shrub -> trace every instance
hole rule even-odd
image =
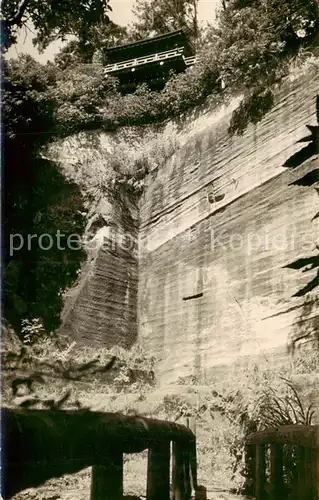
[[[22,325],[21,332],[23,337],[23,341],[25,345],[29,345],[33,344],[38,341],[44,336],[45,332],[44,328],[40,319],[38,318],[34,318],[30,320],[28,319],[22,319]]]

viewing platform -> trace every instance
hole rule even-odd
[[[179,73],[184,71],[190,66],[195,63],[196,58],[192,47],[186,34],[181,30],[168,33],[151,38],[141,40],[133,43],[111,48],[107,50],[106,55],[107,63],[104,69],[106,75],[110,75],[119,79],[120,83],[120,90],[124,93],[133,92],[139,84],[146,83],[154,90],[158,90],[163,87],[171,72]]]

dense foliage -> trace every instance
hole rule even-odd
[[[131,31],[131,37],[135,39],[145,38],[156,35],[164,34],[171,31],[179,29],[183,29],[187,31],[192,41],[196,41],[199,35],[199,28],[197,16],[197,8],[198,0],[181,0],[177,1],[171,0],[137,0],[133,9],[136,20],[133,24]]]
[[[220,14],[219,25],[215,32],[218,40],[216,48],[219,54],[218,65],[227,87],[243,90],[245,96],[240,108],[234,114],[234,118],[231,124],[231,131],[242,131],[251,120],[255,124],[272,106],[272,85],[280,81],[288,73],[290,60],[301,50],[315,43],[319,27],[318,20],[318,3],[313,0],[286,0],[282,1],[274,0],[263,1],[257,0],[228,0]]]
[[[56,244],[56,233],[58,229],[67,235],[74,233],[80,234],[83,230],[83,217],[76,212],[82,208],[81,196],[76,186],[66,182],[55,165],[40,158],[39,149],[51,138],[54,131],[54,102],[47,92],[50,85],[54,85],[54,75],[49,69],[44,73],[43,67],[28,56],[24,56],[5,65],[5,88],[3,93],[4,103],[3,109],[4,131],[5,172],[3,190],[4,201],[3,220],[5,249],[4,262],[4,277],[5,281],[4,308],[4,315],[16,329],[20,332],[22,319],[37,317],[41,318],[45,328],[50,331],[58,325],[62,302],[61,292],[75,279],[79,264],[83,258],[83,252],[71,250],[59,251]],[[47,235],[42,237],[43,247],[48,247],[52,237],[54,244],[47,250],[41,250],[38,238],[42,235]],[[29,240],[30,235],[36,235],[33,240]]]
[[[111,9],[107,0],[56,0],[53,2],[49,0],[40,1],[36,0],[4,0],[2,3],[2,13],[6,35],[4,42],[7,47],[16,42],[19,28],[26,25],[31,22],[37,33],[34,41],[41,48],[45,48],[53,39],[65,39],[66,35],[76,35],[79,39],[82,45],[85,46],[90,28],[94,25],[100,22],[106,22],[109,20],[107,13]]]
[[[239,108],[234,114],[230,128],[231,132],[242,132],[250,121],[257,123],[273,104],[272,86],[288,74],[290,62],[295,56],[304,54],[306,48],[316,43],[318,28],[318,5],[315,0],[299,0],[279,2],[275,0],[262,1],[256,0],[238,1],[225,1],[219,13],[218,28],[208,27],[202,37],[200,46],[197,51],[197,63],[182,74],[172,75],[161,92],[152,92],[143,84],[134,94],[123,96],[118,92],[115,82],[105,85],[102,72],[98,77],[101,81],[95,88],[96,74],[91,73],[92,89],[96,96],[91,94],[92,101],[97,98],[100,102],[99,110],[93,110],[91,120],[85,115],[83,123],[86,127],[88,122],[103,126],[107,129],[123,125],[143,124],[157,122],[178,115],[195,106],[200,104],[210,95],[216,98],[216,102],[239,91],[245,95]],[[140,10],[140,17],[135,25],[135,37],[139,32],[144,36],[151,33],[151,27],[156,25],[156,15],[149,19],[151,9],[147,10],[144,0],[136,5]],[[78,77],[78,69],[68,67],[68,82],[76,81]],[[66,121],[76,123],[73,105],[68,118],[67,109],[63,116]],[[170,28],[158,20],[159,26],[152,31],[157,34]],[[63,94],[64,76],[59,79],[55,92]],[[155,2],[160,13],[165,12],[161,2]],[[81,104],[75,100],[72,104],[81,110]],[[106,90],[103,98],[103,85]],[[131,33],[122,36],[131,36]],[[80,111],[78,117],[82,116]]]
[[[127,29],[114,23],[110,20],[109,22],[98,23],[91,26],[88,31],[87,41],[84,46],[79,39],[72,40],[65,45],[55,57],[54,62],[59,70],[66,70],[72,65],[82,64],[85,63],[104,62],[106,58],[105,54],[107,47],[118,45],[129,40],[128,36]]]
[[[50,93],[44,94],[56,103],[54,114],[56,133],[69,133],[82,128],[103,126],[106,130],[124,125],[143,124],[157,122],[180,114],[204,101],[211,94],[217,101],[238,91],[244,92],[244,100],[234,115],[230,130],[241,133],[250,121],[257,122],[273,104],[272,86],[288,73],[291,59],[316,42],[318,30],[318,5],[316,0],[286,0],[280,3],[276,0],[261,1],[257,0],[226,0],[220,10],[218,28],[208,27],[197,52],[197,63],[182,74],[172,75],[161,92],[152,92],[143,84],[134,94],[121,96],[114,79],[103,75],[102,69],[98,65],[86,67],[83,63],[92,62],[95,53],[104,51],[108,46],[125,41],[132,34],[112,23],[96,23],[90,27],[90,40],[84,52],[78,40],[70,42],[58,55],[53,63],[42,69],[44,73],[55,74],[55,79],[47,83]],[[165,25],[163,14],[166,9],[173,8],[173,3],[157,1],[155,11],[146,8],[152,4],[141,0],[136,7],[140,14],[135,24],[135,31],[143,36],[150,34],[151,26],[157,26],[156,34],[176,26]],[[188,8],[188,4],[181,2],[181,12]],[[145,19],[153,12],[152,25]],[[178,23],[178,16],[173,18]],[[156,19],[159,14],[158,26]]]
[[[54,114],[56,133],[59,135],[69,134],[85,128],[96,128],[101,126],[103,119],[101,109],[110,94],[116,93],[116,81],[112,78],[104,79],[103,68],[98,66],[88,66],[80,64],[68,67],[63,71],[59,72],[56,77],[55,85],[48,88],[48,94],[55,104]]]
[[[75,342],[61,346],[52,340],[40,341],[24,348],[18,345],[14,352],[10,344],[1,356],[4,369],[3,398],[5,405],[17,407],[77,409],[81,408],[132,415],[141,415],[174,421],[183,424],[186,416],[196,417],[198,476],[200,484],[217,484],[226,491],[232,485],[239,493],[252,494],[244,456],[245,437],[252,431],[260,430],[272,424],[275,415],[275,425],[304,423],[305,417],[310,419],[312,402],[317,413],[312,418],[314,424],[318,423],[317,394],[319,366],[318,352],[311,350],[302,355],[298,354],[291,360],[287,358],[281,361],[262,358],[257,364],[246,359],[239,360],[225,371],[223,378],[212,374],[201,377],[181,377],[176,387],[168,393],[161,387],[154,387],[154,365],[157,361],[137,345],[129,352],[117,347],[110,350],[77,346]],[[50,495],[64,491],[74,496],[74,491],[88,491],[91,477],[89,473],[84,477],[77,475],[67,476],[50,484]],[[144,484],[146,457],[140,454],[131,456],[135,463],[131,470],[132,488],[128,491],[145,497]],[[291,447],[284,455],[285,483],[289,491],[295,470],[295,456]],[[46,496],[48,489],[48,482],[41,490],[36,491]],[[126,477],[130,480],[130,464],[126,463]],[[25,377],[16,376],[23,370]],[[267,461],[267,474],[270,465]]]

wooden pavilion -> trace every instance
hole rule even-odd
[[[187,67],[193,64],[195,60],[194,50],[186,33],[182,30],[177,30],[163,35],[141,40],[128,44],[110,48],[106,52],[106,57],[107,63],[104,69],[106,75],[110,75],[118,78],[120,82],[120,88],[121,92],[126,93],[134,91],[139,84],[143,83],[147,83],[150,88],[154,90],[160,90],[164,85],[171,71],[177,73],[185,71]]]

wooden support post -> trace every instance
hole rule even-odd
[[[319,454],[314,449],[304,448],[303,454],[304,458],[303,469],[302,469],[304,476],[303,485],[304,491],[303,498],[306,500],[310,499],[314,499],[319,500]],[[302,479],[297,478],[300,483],[300,487],[298,484],[298,489],[299,487],[302,492]],[[298,470],[298,474],[301,474],[302,472]]]
[[[294,488],[294,497],[296,500],[300,498],[306,499],[307,495],[305,491],[306,487],[306,479],[305,474],[306,470],[305,463],[306,457],[305,448],[300,445],[297,449],[297,459],[296,480],[296,484]]]
[[[271,455],[270,456],[270,464],[271,498],[274,500],[281,500],[284,496],[284,491],[283,468],[283,450],[282,445],[278,444],[272,444],[270,448]]]
[[[148,450],[148,459],[147,482],[147,500],[170,500],[170,442],[168,441],[157,445]]]
[[[123,500],[123,454],[114,452],[110,453],[108,459],[104,461],[106,465],[95,465],[92,467],[91,490],[90,500]]]
[[[187,426],[196,436],[196,418],[194,417],[187,417]]]
[[[250,496],[255,495],[256,485],[256,446],[251,444],[245,446],[245,479],[246,477],[245,484],[245,493]]]
[[[198,487],[197,478],[197,457],[196,442],[194,439],[189,445],[189,453],[190,471],[191,488],[195,493]]]
[[[183,450],[183,470],[184,482],[185,500],[190,500],[192,491],[191,484],[191,479],[190,458],[190,451],[189,446]]]
[[[180,443],[173,442],[172,451],[172,482],[173,500],[185,500],[184,477],[183,451]]]
[[[313,495],[316,500],[319,500],[319,447],[318,449],[313,451],[313,455],[312,466],[313,472],[312,476],[313,480],[313,489],[314,495]],[[318,448],[319,446],[319,441],[317,444]],[[311,467],[311,464],[309,464],[309,467]],[[319,436],[319,431],[318,433],[318,438]]]
[[[265,496],[266,476],[266,470],[265,449],[265,445],[256,444],[256,481],[255,494],[256,500],[264,500]]]
[[[194,442],[188,444],[188,451],[185,457],[187,464],[185,475],[186,481],[185,486],[186,496],[191,496],[193,490],[194,494],[196,494],[197,482],[197,470],[196,447],[196,438],[195,438]],[[187,417],[186,421],[186,425],[193,433],[196,436],[196,417]]]
[[[190,500],[191,497],[193,482],[197,488],[196,467],[195,465],[195,476],[192,472],[191,462],[192,452],[192,448],[190,444],[184,443],[182,444],[173,442],[172,465],[172,480],[173,500]],[[197,489],[193,487],[194,491]]]

